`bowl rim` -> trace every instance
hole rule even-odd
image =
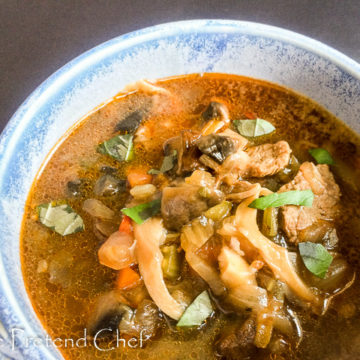
[[[52,95],[85,66],[89,66],[93,63],[99,62],[99,58],[102,58],[147,41],[180,34],[209,33],[240,33],[282,41],[295,46],[308,52],[316,54],[334,64],[356,79],[360,81],[360,64],[341,52],[321,42],[295,32],[278,27],[255,22],[219,19],[197,19],[191,20],[170,22],[148,27],[115,37],[92,48],[81,54],[61,67],[38,86],[23,102],[7,123],[0,136],[0,173],[3,174],[19,139],[23,127],[32,120],[33,115]],[[8,283],[5,271],[1,294],[10,302],[11,307],[18,316],[20,320],[25,322],[24,309],[20,309],[16,297]],[[0,189],[2,186],[4,176],[0,175]],[[5,316],[0,311],[0,320]]]
[[[256,22],[221,19],[196,19],[189,20],[169,22],[140,29],[112,38],[82,53],[62,66],[39,85],[21,104],[11,117],[0,135],[0,150],[6,146],[12,148],[16,144],[17,132],[20,124],[31,120],[31,114],[37,107],[37,101],[43,103],[52,92],[80,69],[84,64],[93,62],[101,56],[105,56],[112,52],[128,47],[133,46],[151,38],[153,40],[163,36],[165,31],[167,36],[174,35],[180,32],[191,33],[195,30],[199,33],[218,32],[222,29],[235,32],[244,31],[247,35],[262,36],[276,40],[280,40],[313,53],[332,62],[349,74],[360,81],[360,64],[341,52],[313,38],[283,28]],[[5,167],[7,156],[11,151],[0,152],[0,175]]]
[[[166,29],[167,35],[175,34],[180,30],[188,32],[196,28],[198,33],[205,32],[204,29],[213,28],[213,31],[217,31],[222,27],[228,29],[232,28],[246,30],[246,34],[253,35],[261,35],[269,38],[283,41],[309,51],[329,60],[354,77],[360,80],[360,63],[332,47],[318,40],[284,28],[257,22],[222,19],[193,19],[169,22],[147,27],[120,35],[101,43],[87,50],[66,63],[49,76],[32,91],[20,105],[10,118],[0,135],[0,145],[2,139],[11,135],[10,130],[14,129],[16,122],[25,109],[30,107],[41,95],[57,81],[60,82],[65,81],[65,77],[69,77],[68,72],[77,68],[85,61],[90,61],[100,53],[107,53],[106,49],[114,46],[119,47],[125,47],[137,44],[151,37],[155,38],[162,35]],[[171,30],[171,34],[167,31]]]
[[[10,118],[0,135],[0,150],[6,147],[6,151],[0,151],[0,173],[3,174],[20,133],[21,124],[25,125],[31,119],[31,115],[65,82],[81,70],[82,66],[92,64],[100,58],[122,49],[131,47],[150,39],[154,40],[163,37],[164,33],[168,36],[184,33],[193,33],[195,29],[197,33],[205,33],[218,32],[222,30],[237,32],[241,31],[248,35],[259,36],[282,41],[315,54],[331,62],[355,78],[360,81],[360,64],[343,53],[319,41],[296,32],[271,25],[256,22],[222,19],[194,19],[189,20],[169,22],[156,25],[137,30],[115,37],[87,50],[65,64],[53,73],[29,94]],[[2,181],[0,176],[0,189]]]

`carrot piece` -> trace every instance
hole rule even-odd
[[[127,178],[129,183],[131,187],[134,187],[138,185],[142,185],[151,183],[152,179],[152,175],[148,174],[146,170],[144,169],[139,168],[137,169],[131,169],[128,174]]]
[[[141,278],[140,280],[140,275],[130,267],[127,267],[119,271],[116,281],[116,287],[117,289],[126,290],[131,289],[135,287],[140,284]]]
[[[133,231],[132,222],[131,218],[125,215],[124,215],[121,222],[119,229],[119,231],[127,234],[131,235]]]

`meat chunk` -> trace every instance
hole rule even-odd
[[[289,144],[285,141],[280,141],[274,144],[263,144],[258,146],[250,147],[247,152],[250,159],[248,171],[248,175],[254,177],[262,177],[275,174],[287,166],[289,162],[290,158],[291,150]]]
[[[245,152],[241,147],[234,153],[227,157],[222,165],[213,167],[221,179],[230,185],[235,184],[240,179],[251,177],[262,177],[275,174],[287,166],[290,159],[291,150],[289,144],[284,141],[280,141],[274,144],[265,144],[248,148]]]
[[[199,195],[200,186],[188,185],[187,184],[177,187],[164,187],[161,206],[161,210],[165,225],[168,229],[177,231],[181,229],[182,226],[190,222],[194,218],[199,216],[208,209],[207,201]]]
[[[283,229],[291,242],[298,242],[307,240],[302,235],[305,229],[316,224],[323,226],[324,221],[329,222],[330,228],[332,222],[335,220],[339,212],[339,203],[341,194],[339,187],[336,183],[332,174],[329,169],[328,165],[315,165],[310,162],[306,162],[301,165],[298,173],[291,182],[281,187],[279,192],[283,192],[293,190],[312,190],[314,194],[314,199],[312,207],[302,207],[289,205],[281,207],[282,219],[283,217],[282,225]]]

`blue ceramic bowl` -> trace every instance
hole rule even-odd
[[[181,74],[205,72],[217,72],[239,74],[271,81],[291,88],[312,98],[360,133],[360,65],[342,54],[317,41],[282,29],[254,23],[220,20],[197,20],[165,24],[134,32],[111,40],[83,54],[59,70],[35,90],[14,115],[2,135],[0,141],[0,230],[0,319],[4,326],[0,328],[0,351],[10,357],[22,359],[62,359],[56,348],[46,343],[46,335],[31,305],[25,289],[21,271],[19,252],[19,234],[24,205],[31,185],[42,162],[62,135],[78,120],[98,105],[116,94],[127,84],[142,78],[153,79]],[[34,340],[26,342],[32,336],[39,337],[36,345]]]

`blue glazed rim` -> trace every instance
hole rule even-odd
[[[320,42],[294,32],[271,26],[257,23],[227,20],[190,20],[163,24],[147,28],[114,38],[84,53],[65,65],[52,75],[37,88],[23,103],[12,117],[0,136],[0,149],[7,149],[0,153],[0,197],[4,187],[5,172],[13,155],[16,150],[24,130],[32,119],[37,109],[45,107],[49,100],[54,96],[66,85],[68,81],[81,74],[82,69],[90,66],[109,56],[131,48],[143,43],[181,34],[199,34],[224,33],[244,34],[278,40],[317,55],[332,63],[360,82],[360,64],[334,49]],[[25,309],[21,309],[4,270],[1,272],[0,296],[5,300],[3,307],[0,302],[0,320],[6,324],[6,318],[2,311],[6,306],[13,311],[22,324],[26,325]],[[55,354],[45,351],[41,353],[46,359],[50,359]],[[0,272],[4,269],[1,257],[0,259]]]
[[[265,37],[286,42],[295,46],[309,51],[329,60],[347,73],[360,80],[360,64],[350,58],[337,50],[314,39],[294,32],[273,26],[259,23],[242,21],[226,20],[189,20],[160,24],[135,31],[116,37],[101,44],[81,54],[60,68],[35,89],[21,105],[11,118],[0,136],[0,143],[7,143],[16,135],[16,129],[20,123],[25,121],[24,118],[37,101],[41,101],[43,96],[48,90],[57,85],[57,82],[62,83],[78,71],[82,64],[95,62],[95,57],[108,55],[113,52],[117,52],[136,45],[148,40],[160,39],[163,35],[165,30],[167,36],[176,35],[180,31],[184,33],[191,32],[195,29],[199,33],[218,32],[222,30],[238,32],[246,29],[246,34],[257,36],[261,35]],[[9,151],[0,155],[0,165],[4,162]],[[0,167],[0,171],[4,168]]]
[[[11,118],[2,132],[0,138],[0,145],[12,149],[0,154],[0,174],[2,174],[17,138],[17,133],[21,124],[25,125],[31,118],[30,112],[34,111],[33,107],[39,102],[43,103],[56,91],[56,87],[60,86],[79,71],[83,64],[95,63],[99,56],[104,57],[108,55],[137,45],[149,40],[159,39],[164,36],[164,30],[167,36],[176,35],[180,31],[183,33],[191,33],[196,29],[197,33],[204,33],[219,32],[226,29],[226,32],[241,32],[246,30],[247,35],[261,36],[276,40],[282,41],[316,54],[321,57],[329,60],[347,73],[360,80],[360,64],[333,48],[309,37],[287,30],[273,26],[259,23],[242,21],[226,20],[188,20],[161,24],[125,34],[107,41],[83,53],[63,66],[36,88],[20,106]],[[0,189],[1,187],[1,177],[0,179]],[[47,96],[43,95],[49,92]]]

